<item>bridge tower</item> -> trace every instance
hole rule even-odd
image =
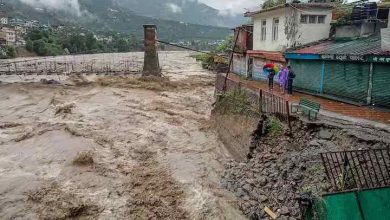
[[[156,39],[157,29],[156,25],[144,25],[144,45],[145,49],[144,54],[144,59],[143,76],[161,76],[161,72],[157,50]]]

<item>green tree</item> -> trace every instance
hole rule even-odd
[[[285,4],[286,4],[286,0],[268,0],[264,1],[264,2],[262,6],[262,9],[265,9],[273,7],[278,5]]]
[[[95,37],[92,33],[88,33],[86,36],[86,46],[88,51],[91,51],[97,49],[98,45],[97,46],[97,41]]]
[[[33,41],[29,39],[26,41],[26,49],[31,52],[33,52],[34,48],[33,47]]]
[[[132,51],[134,51],[138,50],[139,46],[138,40],[137,39],[135,35],[133,33],[130,37],[130,43],[129,41],[130,45],[130,50]]]
[[[123,38],[119,38],[121,39],[117,40],[115,47],[116,47],[118,52],[129,52],[130,48],[129,44],[127,40]]]
[[[230,51],[234,43],[233,40],[234,42],[233,36],[228,36],[230,37],[227,37],[225,41],[221,44],[217,46],[216,51],[218,53],[224,53],[228,52],[229,49]]]
[[[47,49],[45,41],[42,39],[34,41],[33,47],[33,51],[40,56],[46,56],[48,53],[48,49]]]
[[[15,58],[16,56],[16,51],[14,47],[12,46],[6,46],[7,54],[8,58]]]
[[[43,38],[43,36],[42,32],[38,29],[34,29],[28,33],[27,38],[33,41],[38,40]]]

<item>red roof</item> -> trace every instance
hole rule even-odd
[[[258,50],[250,50],[246,52],[248,53],[247,54],[252,57],[258,57],[274,61],[282,62],[286,62],[286,61],[284,57],[282,52],[274,52]]]

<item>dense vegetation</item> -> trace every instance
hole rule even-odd
[[[181,21],[196,24],[219,26],[232,27],[237,26],[245,22],[245,19],[242,14],[233,15],[231,14],[222,15],[220,11],[216,9],[210,7],[204,4],[201,1],[181,0],[116,0],[117,4],[123,8],[127,8],[141,15],[163,19]],[[79,2],[92,1],[90,0],[79,0]]]
[[[158,34],[160,39],[172,42],[198,40],[222,40],[231,32],[229,28],[225,28],[187,23],[178,21],[159,19],[140,15],[128,7],[124,7],[114,0],[79,0],[81,8],[82,14],[78,16],[69,12],[58,10],[38,10],[30,6],[23,3],[19,0],[6,0],[5,2],[9,16],[12,18],[18,18],[26,20],[38,20],[42,24],[49,24],[53,26],[62,24],[68,27],[82,28],[90,30],[99,35],[110,32],[128,35],[132,34],[139,38],[143,38],[143,24],[156,24],[158,27]]]
[[[279,5],[285,4],[286,2],[286,0],[268,0],[264,1],[264,2],[262,6],[262,9],[266,9]]]
[[[2,59],[15,58],[16,56],[16,51],[14,47],[8,45],[4,47],[0,47],[0,59]]]
[[[27,33],[26,38],[26,48],[27,50],[35,53],[40,56],[51,56],[60,55],[65,53],[78,54],[112,52],[125,52],[141,50],[142,48],[142,41],[133,36],[128,36],[117,34],[112,37],[113,38],[107,39],[97,40],[92,32],[83,33],[77,32],[70,32],[67,30],[59,31],[55,31],[51,29],[43,30],[45,29],[35,29]]]
[[[214,69],[216,64],[227,64],[228,60],[224,57],[228,57],[229,52],[233,46],[234,42],[233,41],[233,36],[230,36],[226,38],[226,40],[221,44],[220,44],[208,53],[204,53],[196,55],[195,58],[202,63],[202,67],[206,69]]]

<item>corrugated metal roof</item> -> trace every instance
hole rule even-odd
[[[289,7],[295,8],[299,10],[299,9],[312,8],[328,9],[332,9],[334,7],[332,4],[328,3],[285,3],[287,4],[282,4],[274,6],[269,8],[246,12],[244,15],[246,17],[250,17],[266,12],[271,11],[282,8]]]
[[[390,51],[383,51],[381,48],[381,41],[379,36],[375,36],[373,37],[359,38],[359,39],[348,41],[337,41],[331,40],[319,42],[313,45],[308,46],[301,48],[287,51],[287,53],[308,54],[333,54],[338,55],[336,54],[349,55],[390,55]]]

